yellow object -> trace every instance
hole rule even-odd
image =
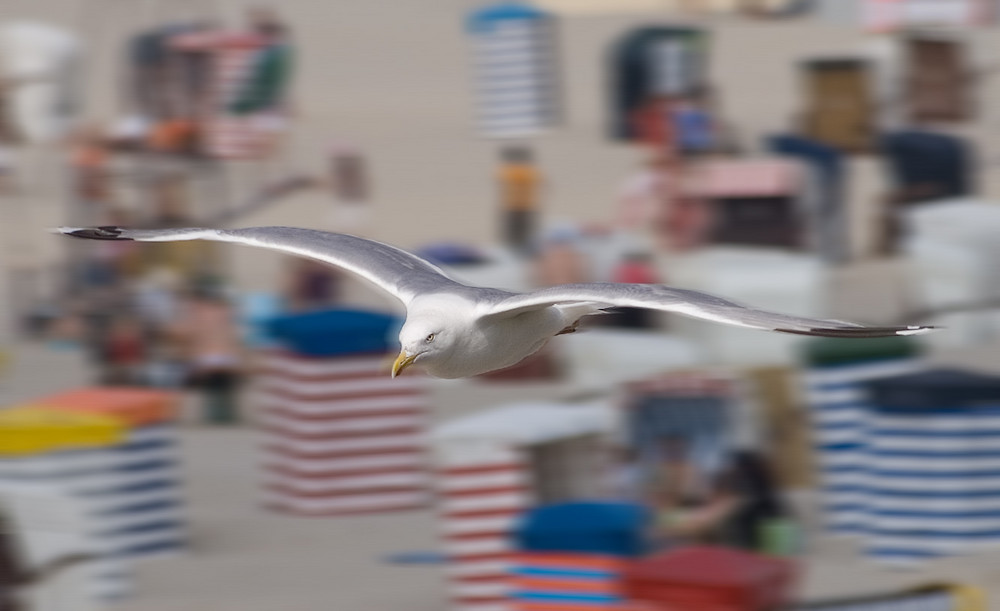
[[[14,456],[36,454],[58,450],[85,447],[111,446],[124,440],[126,425],[117,418],[98,414],[70,412],[35,406],[22,406],[0,410],[0,456]]]
[[[956,604],[953,611],[988,611],[988,607],[987,596],[985,591],[977,587],[965,585],[956,585],[949,587],[956,600]]]
[[[942,583],[931,583],[913,588],[910,592],[918,593],[923,592],[946,591],[951,593],[955,604],[948,611],[989,611],[988,601],[986,592],[978,587],[964,584]]]

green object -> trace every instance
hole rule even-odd
[[[922,346],[915,338],[902,336],[851,339],[845,338],[820,338],[807,342],[803,349],[803,358],[809,366],[830,366],[868,361],[910,358],[920,356],[924,350]]]
[[[273,108],[279,105],[283,97],[292,67],[292,51],[287,44],[275,44],[262,50],[254,63],[250,76],[229,108],[230,112],[240,115],[249,114]]]
[[[779,518],[765,521],[759,525],[760,531],[759,541],[761,546],[760,552],[769,555],[785,557],[796,555],[800,549],[800,530],[798,525],[792,520],[785,518]]]

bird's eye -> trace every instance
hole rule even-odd
[[[435,334],[433,332],[426,337],[426,342],[428,343],[432,342],[435,338]]]

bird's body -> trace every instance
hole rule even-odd
[[[407,316],[399,335],[401,350],[392,370],[393,376],[415,362],[433,376],[444,378],[468,377],[511,366],[539,350],[554,336],[575,328],[581,318],[615,307],[637,307],[673,312],[721,323],[787,333],[833,337],[871,337],[920,334],[932,328],[924,326],[870,327],[837,321],[812,319],[756,310],[701,292],[656,285],[601,283],[562,285],[527,293],[515,293],[492,288],[467,286],[450,278],[436,266],[398,248],[353,236],[287,227],[267,227],[227,230],[194,228],[188,229],[138,230],[109,227],[90,228],[61,228],[56,231],[76,237],[105,240],[165,241],[202,239],[237,243],[277,250],[326,262],[356,274],[395,296],[406,306]]]
[[[409,307],[401,336],[413,334],[417,339],[424,338],[431,333],[430,328],[438,328],[447,320],[448,334],[436,336],[435,341],[443,341],[447,338],[455,338],[449,344],[450,350],[442,358],[424,361],[417,357],[414,362],[421,365],[427,373],[440,378],[463,378],[514,365],[542,348],[551,338],[577,323],[581,317],[600,310],[592,306],[551,306],[510,316],[496,317],[487,324],[481,324],[480,302],[475,299],[476,290],[472,289],[468,296],[454,293],[433,293],[416,298]]]

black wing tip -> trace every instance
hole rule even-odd
[[[781,332],[803,335],[822,337],[845,338],[871,338],[922,335],[943,328],[938,326],[922,325],[911,325],[909,326],[874,327],[846,327],[814,328],[807,330],[775,329]]]
[[[123,228],[115,226],[99,226],[101,227],[77,228],[64,227],[57,230],[59,233],[78,238],[98,240],[125,240],[132,241],[133,238],[122,236]]]

